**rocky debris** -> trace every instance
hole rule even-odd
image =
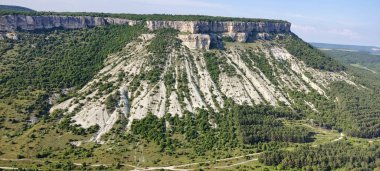
[[[225,37],[229,37],[233,39],[234,41],[239,42],[247,42],[248,39],[250,35],[248,34],[250,33],[238,32],[227,32],[229,33],[224,33],[223,36]]]
[[[198,75],[194,74],[193,70],[190,68],[197,67],[195,66],[191,66],[188,61],[187,59],[185,62],[185,66],[187,75],[189,91],[191,95],[190,99],[191,101],[192,106],[190,106],[190,110],[188,111],[193,111],[194,108],[206,108],[207,106],[203,100],[202,97],[202,92],[199,91],[197,87],[198,84],[199,86],[199,81],[195,79],[198,78]]]
[[[259,95],[254,89],[246,80],[242,81],[237,77],[229,77],[225,74],[222,74],[220,78],[220,88],[223,93],[228,97],[233,99],[236,103],[241,105],[244,104],[253,105],[252,100],[256,104],[260,104],[262,100],[261,99]]]
[[[0,32],[0,40],[10,39],[14,40],[18,40],[18,34],[15,32]]]
[[[9,39],[18,40],[18,35],[14,32],[9,32],[8,34],[7,32],[5,36]]]
[[[256,35],[256,39],[261,40],[271,40],[272,38],[270,34],[266,33],[257,33]]]
[[[270,49],[274,57],[277,60],[285,61],[289,63],[292,74],[292,78],[296,78],[302,81],[292,81],[296,84],[301,84],[297,87],[308,90],[306,87],[310,87],[315,90],[321,95],[325,95],[324,89],[328,88],[328,86],[331,82],[338,81],[344,81],[349,84],[356,86],[358,86],[348,78],[346,72],[334,72],[322,71],[309,67],[308,68],[304,62],[299,60],[290,54],[286,49],[278,47],[273,47]]]
[[[153,34],[142,34],[139,38],[143,40],[143,41],[147,41],[155,37],[155,35]]]

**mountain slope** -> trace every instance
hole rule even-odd
[[[362,68],[373,72],[376,73],[380,72],[380,55],[376,55],[370,54],[366,52],[355,52],[336,50],[321,50],[325,53],[333,57],[337,60],[341,61],[342,63],[356,67]]]
[[[328,97],[325,92],[331,82],[336,81],[344,81],[355,86],[356,84],[349,80],[344,72],[338,73],[316,70],[307,66],[284,49],[279,42],[273,42],[270,46],[264,41],[259,41],[244,48],[241,43],[232,43],[223,51],[214,50],[207,52],[200,50],[191,50],[175,42],[176,34],[157,33],[159,34],[145,34],[136,42],[127,45],[124,50],[108,58],[105,66],[94,79],[78,92],[78,97],[70,99],[52,108],[51,112],[58,108],[64,109],[68,107],[68,113],[76,110],[74,120],[85,128],[97,124],[101,127],[96,139],[100,141],[100,136],[112,127],[121,112],[129,120],[128,129],[134,119],[142,119],[150,112],[162,118],[166,113],[182,116],[185,111],[194,112],[197,108],[218,111],[223,108],[225,99],[230,98],[238,104],[267,104],[275,106],[284,105],[291,107],[297,99],[291,97],[287,94],[292,91],[307,93],[314,91],[320,95]],[[105,101],[115,95],[118,103],[114,103],[111,110],[107,110],[107,105]],[[313,102],[306,102],[312,110],[316,111]],[[163,38],[169,42],[161,42]],[[106,84],[112,86],[105,89]],[[255,63],[261,59],[262,63]],[[287,64],[289,68],[283,67]]]
[[[88,167],[87,163],[115,164],[115,168],[138,169],[142,166],[170,165],[223,159],[228,160],[234,156],[255,156],[262,152],[294,149],[312,153],[314,149],[306,147],[323,143],[355,140],[364,146],[355,149],[352,144],[341,143],[353,153],[360,152],[358,163],[367,163],[366,168],[372,169],[376,167],[373,160],[379,152],[367,153],[361,152],[378,147],[376,139],[370,144],[367,140],[356,138],[343,139],[343,135],[371,138],[379,137],[378,91],[376,82],[353,71],[304,42],[290,31],[290,23],[276,20],[218,21],[135,20],[101,17],[33,16],[34,26],[8,19],[0,31],[17,35],[17,39],[3,37],[0,54],[2,59],[0,63],[2,73],[0,78],[1,96],[0,104],[1,120],[1,157],[8,159],[25,158],[47,163],[46,168],[64,169],[78,167]],[[38,23],[42,18],[63,21],[53,26]],[[350,160],[345,160],[339,165],[332,165],[332,169],[357,168],[348,166]],[[325,130],[320,127],[342,131],[341,137],[325,138],[325,134],[340,135],[332,130]],[[305,164],[297,166],[284,162],[287,168],[301,169]],[[22,15],[8,15],[4,18],[29,18]],[[271,153],[265,153],[260,160],[271,159]],[[273,163],[262,161],[266,165],[278,165],[281,161]],[[325,149],[332,148],[327,145],[318,148]],[[175,168],[187,168],[186,164]],[[64,166],[61,161],[68,161]],[[285,155],[296,155],[290,152]],[[369,157],[371,162],[365,161]],[[325,166],[317,165],[321,169]]]

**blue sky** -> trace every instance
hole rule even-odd
[[[261,0],[257,1],[253,0],[187,0],[1,0],[0,4],[11,5],[19,5],[42,11],[75,11],[98,12],[123,13],[154,13],[177,14],[195,14],[225,16],[238,17],[261,18],[283,19],[292,23],[292,31],[294,32],[306,41],[313,42],[321,42],[342,44],[365,45],[369,45],[380,46],[380,0],[275,0]]]

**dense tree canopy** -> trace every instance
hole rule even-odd
[[[277,151],[265,152],[262,156],[261,155],[259,161],[267,165],[278,165],[280,169],[289,169],[293,168],[295,169],[318,170],[333,170],[341,168],[348,170],[356,169],[365,170],[371,170],[379,166],[376,166],[376,162],[380,156],[380,146],[376,145],[369,145],[369,147],[356,146],[346,141],[337,141],[339,142],[330,143],[316,147],[306,146],[302,146],[297,148],[293,151]]]
[[[143,31],[142,26],[127,27],[123,26],[111,26],[109,27],[102,27],[90,29],[76,30],[61,30],[38,32],[37,33],[25,32],[20,32],[20,40],[11,42],[5,44],[1,44],[0,54],[2,54],[2,59],[0,63],[3,71],[0,77],[0,95],[7,96],[18,92],[21,90],[33,90],[37,89],[50,90],[57,88],[81,87],[91,79],[96,72],[102,68],[104,59],[111,53],[119,51],[124,47],[126,43],[136,38]]]

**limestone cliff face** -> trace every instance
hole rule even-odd
[[[147,20],[145,24],[147,28],[151,31],[164,28],[172,28],[183,32],[178,37],[189,49],[203,49],[207,50],[210,48],[223,48],[222,37],[229,37],[238,42],[251,42],[255,40],[262,39],[266,40],[271,39],[273,34],[279,34],[290,33],[290,28],[291,24],[287,22],[268,21],[264,22],[251,22],[229,21],[160,21],[156,20],[152,21]],[[37,16],[15,15],[4,15],[0,17],[0,33],[13,32],[18,29],[25,30],[52,29],[55,28],[76,29],[108,25],[135,25],[143,21],[130,20],[121,18],[102,17],[82,16]],[[3,39],[9,37],[4,34],[0,38]]]
[[[186,46],[190,49],[201,49],[208,50],[210,46],[211,40],[209,35],[207,34],[191,34],[181,35],[181,33],[178,37],[182,42],[182,44]]]
[[[221,41],[221,37],[228,37],[232,38],[235,42],[251,42],[260,39],[264,40],[268,40],[272,38],[270,34],[280,34],[291,33],[290,28],[291,24],[287,22],[276,22],[272,21],[264,22],[250,22],[228,21],[146,21],[146,25],[150,31],[165,28],[170,28],[178,30],[181,32],[191,34],[185,37],[181,36],[180,38],[187,38],[182,43],[191,49],[195,47],[199,49],[209,49],[211,44],[211,48],[222,48],[223,44]],[[199,34],[205,35],[209,35],[210,40],[209,47],[199,46],[197,45],[204,45],[199,38]]]
[[[154,30],[162,28],[171,28],[176,29],[182,32],[197,33],[214,33],[237,32],[241,32],[245,33],[254,32],[279,33],[285,33],[290,32],[290,28],[291,24],[287,22],[249,22],[227,21],[147,21],[146,23],[149,30]]]
[[[117,18],[98,17],[84,16],[36,16],[14,15],[4,15],[0,17],[0,31],[7,32],[11,32],[17,29],[27,30],[48,29],[56,28],[73,29],[85,28],[98,26],[109,25],[134,25],[138,22],[132,20]]]

